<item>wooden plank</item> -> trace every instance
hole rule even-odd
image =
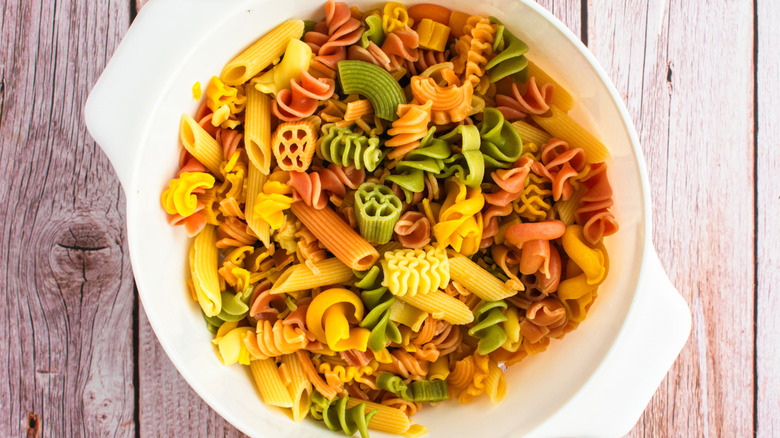
[[[65,2],[6,0],[0,22],[0,163],[3,180],[0,189],[0,275],[0,436],[131,436],[135,435],[132,332],[133,282],[124,234],[124,197],[108,161],[85,131],[82,110],[88,93],[129,24],[127,1]]]
[[[780,437],[780,352],[777,347],[780,334],[780,287],[780,256],[778,249],[780,241],[780,180],[777,175],[780,165],[780,151],[778,147],[780,111],[780,89],[778,82],[780,71],[777,61],[780,57],[780,47],[776,44],[780,36],[780,31],[775,24],[780,17],[780,3],[770,0],[758,0],[758,7],[757,110],[758,114],[757,147],[757,278],[756,317],[757,323],[756,344],[757,394],[757,437]]]
[[[626,101],[642,142],[649,172],[653,199],[654,242],[669,276],[690,305],[694,325],[689,342],[630,436],[748,436],[753,434],[753,282],[754,278],[753,69],[753,10],[750,2],[691,2],[680,0],[615,2],[611,0],[590,0],[588,4],[588,45],[602,63]]]
[[[581,36],[581,32],[582,4],[581,0],[536,0],[536,3],[544,7],[565,24],[576,36]]]
[[[241,437],[245,436],[216,413],[193,391],[176,370],[164,352],[152,330],[145,314],[142,309],[139,313],[139,352],[140,382],[139,388],[140,432],[141,437],[186,436],[208,436]]]

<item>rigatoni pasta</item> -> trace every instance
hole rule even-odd
[[[260,38],[209,81],[196,115],[182,115],[180,127],[181,157],[178,172],[163,190],[160,200],[169,223],[182,226],[193,239],[189,254],[189,297],[197,301],[221,363],[248,366],[263,402],[287,409],[295,422],[310,416],[332,430],[367,437],[369,429],[418,437],[428,432],[410,418],[426,405],[450,399],[465,403],[482,396],[499,403],[506,393],[506,368],[544,350],[585,320],[610,269],[604,238],[619,231],[608,176],[609,149],[567,114],[578,102],[555,78],[525,57],[529,47],[498,20],[422,3],[410,8],[392,1],[371,12],[330,0],[319,23],[290,19]]]

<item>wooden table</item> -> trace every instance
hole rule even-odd
[[[780,288],[780,190],[779,107],[780,3],[774,0],[737,1],[635,0],[539,0],[588,45],[620,90],[635,123],[647,158],[653,198],[654,243],[671,278],[691,307],[694,323],[691,338],[630,436],[780,436]],[[0,436],[165,436],[236,436],[241,434],[213,412],[183,381],[160,348],[136,297],[126,242],[123,193],[105,156],[84,129],[83,108],[88,93],[144,1],[120,0],[5,0],[0,22],[0,151],[2,223],[0,227]]]

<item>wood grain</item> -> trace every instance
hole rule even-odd
[[[750,2],[705,2],[638,0],[622,2],[591,0],[588,4],[588,44],[613,79],[623,96],[638,130],[647,161],[653,197],[654,243],[669,275],[691,307],[695,324],[690,340],[630,436],[747,436],[753,434],[753,281],[754,277],[753,174],[753,12]],[[729,68],[722,68],[723,60],[728,60]]]
[[[0,394],[0,436],[131,436],[135,434],[132,338],[133,283],[124,234],[124,197],[109,163],[86,132],[81,115],[87,94],[129,24],[127,1],[74,2],[20,1],[6,0],[0,24],[0,168],[4,178],[0,190],[2,210],[0,224]]]
[[[560,20],[576,35],[581,37],[582,29],[582,4],[581,0],[536,0],[536,3],[544,7],[551,12],[554,16]]]
[[[215,412],[193,391],[171,363],[157,340],[143,310],[139,314],[139,368],[141,366],[139,394],[140,423],[139,428],[142,437],[182,436],[203,437],[209,436],[230,437],[241,437],[245,436]]]
[[[780,3],[770,0],[759,0],[757,4],[758,19],[757,95],[758,128],[757,135],[757,283],[756,309],[757,329],[756,333],[757,437],[780,437],[780,352],[778,348],[780,336],[780,266],[780,180],[777,175],[780,168],[780,152],[778,148],[780,111],[780,88],[778,84],[780,51],[777,42],[780,37],[780,30],[775,24],[780,18]]]

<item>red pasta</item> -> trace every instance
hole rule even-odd
[[[403,214],[395,225],[394,230],[400,243],[408,248],[421,248],[428,244],[431,240],[430,236],[431,226],[429,221],[423,213],[415,211],[408,211]]]
[[[314,29],[304,35],[304,40],[312,49],[316,55],[314,59],[334,70],[339,61],[346,59],[347,51],[346,47],[356,43],[364,32],[360,21],[352,17],[350,10],[346,3],[329,0],[325,5],[326,18],[316,25]]]
[[[507,242],[515,246],[519,249],[523,248],[525,243],[534,240],[549,240],[556,239],[563,236],[566,227],[563,222],[556,220],[547,221],[532,223],[525,223],[513,225],[507,228],[505,236]]]
[[[445,62],[449,59],[449,49],[443,52],[427,49],[418,49],[419,56],[417,61],[406,61],[405,66],[411,75],[419,75],[431,66]]]
[[[568,200],[573,193],[574,189],[572,183],[585,168],[586,164],[585,157],[585,151],[581,148],[570,148],[568,144],[564,141],[553,137],[543,149],[541,155],[541,162],[535,162],[531,168],[537,175],[544,177],[550,180],[552,184],[553,199],[556,201],[561,200]]]
[[[391,62],[392,70],[396,70],[401,67],[407,62],[416,62],[419,58],[418,46],[419,42],[419,38],[418,33],[408,27],[402,30],[396,30],[387,34],[384,42],[382,46],[382,51],[387,54]]]
[[[372,41],[370,41],[368,47],[364,48],[358,45],[353,45],[349,47],[348,52],[347,59],[352,60],[357,60],[371,63],[381,67],[389,71],[394,71],[395,69],[390,57],[376,44]]]
[[[614,215],[609,209],[614,203],[612,196],[613,192],[606,173],[607,166],[603,163],[597,163],[592,166],[588,175],[580,180],[587,190],[580,200],[579,207],[575,212],[575,219],[578,224],[583,225],[583,234],[590,243],[596,244],[605,236],[612,235],[618,231],[618,224]]]
[[[529,114],[543,114],[549,111],[549,105],[552,99],[554,88],[553,84],[544,84],[540,89],[535,78],[531,77],[527,85],[527,89],[525,95],[521,94],[516,83],[513,82],[511,86],[511,95],[498,94],[495,96],[496,108],[503,114],[505,119],[512,120],[523,118]]]
[[[335,90],[335,80],[328,78],[316,78],[310,74],[305,70],[301,70],[301,77],[300,82],[291,78],[291,89],[284,89],[279,91],[272,107],[273,114],[280,119],[288,122],[293,121],[297,121],[314,114],[318,106],[318,102],[324,100],[329,99],[333,94]]]
[[[332,163],[329,167],[317,172],[306,173],[302,172],[290,172],[290,186],[293,190],[293,201],[302,201],[316,209],[322,209],[326,207],[329,201],[340,207],[348,188],[355,190],[365,180],[365,173],[364,169],[356,170],[352,164],[347,169]]]

